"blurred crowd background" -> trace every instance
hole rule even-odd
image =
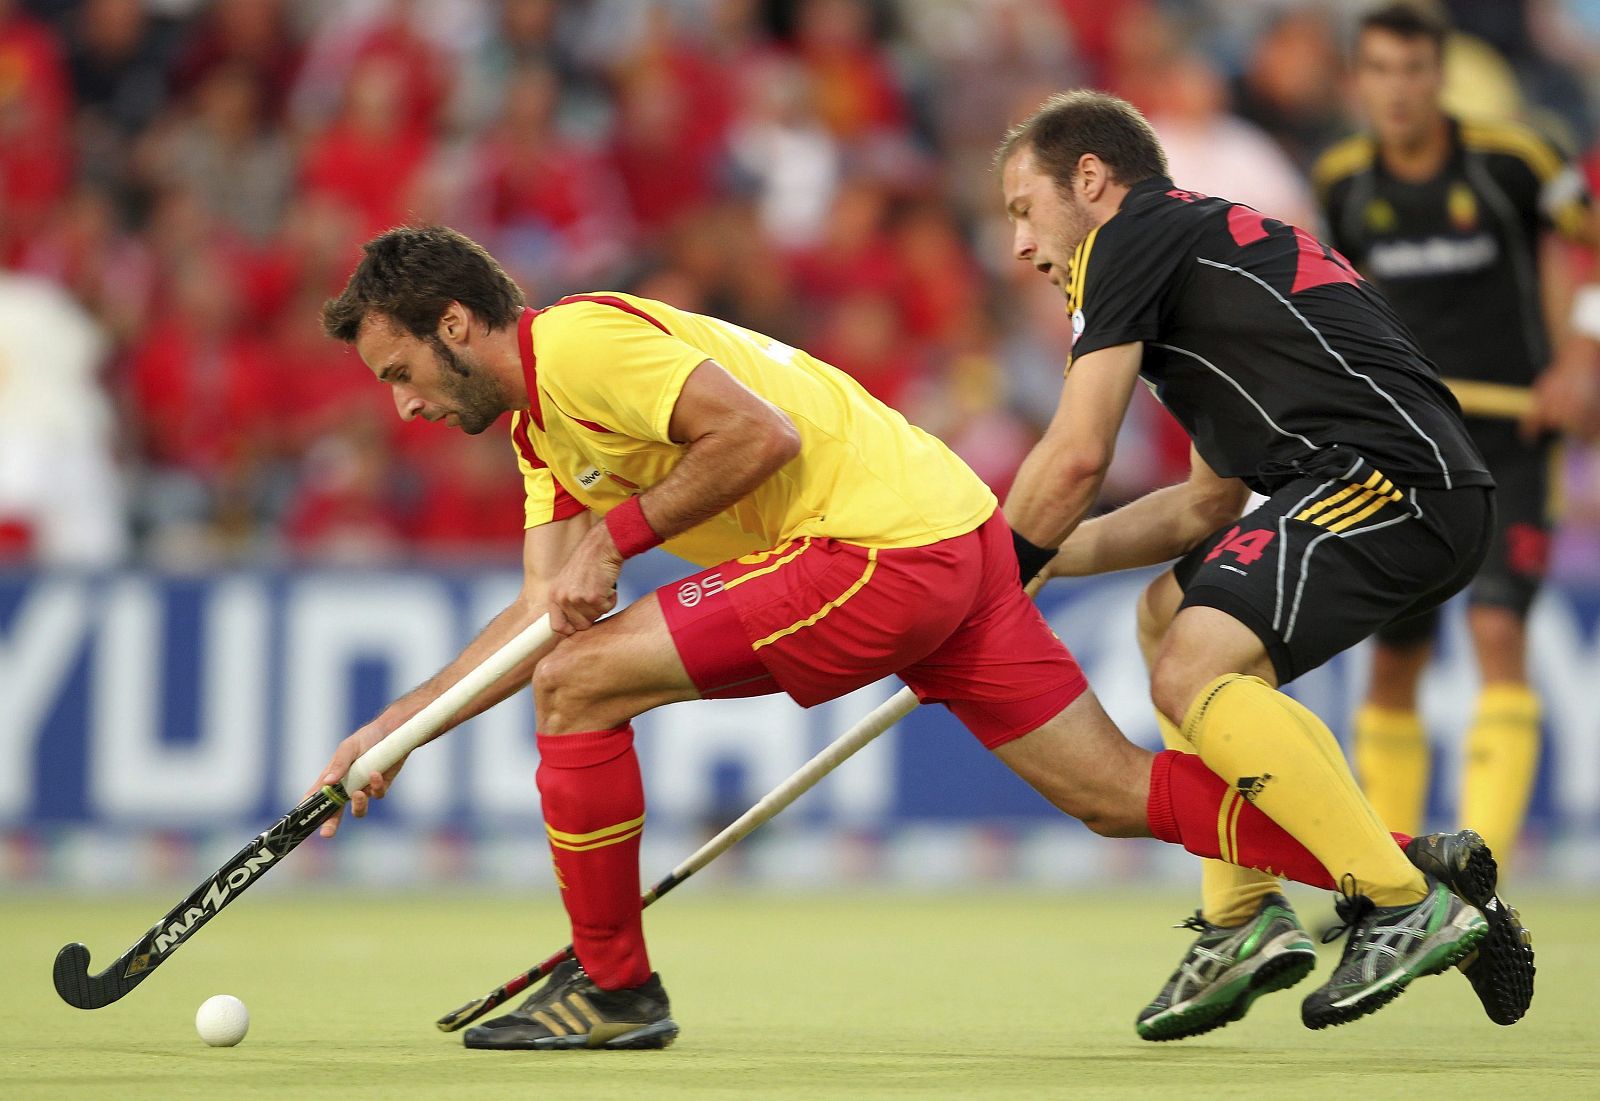
[[[0,565],[205,567],[241,563],[514,562],[521,544],[520,482],[502,431],[475,437],[398,421],[386,392],[348,350],[321,337],[317,310],[343,283],[366,237],[404,221],[446,222],[481,240],[540,305],[571,291],[619,288],[721,316],[814,351],[947,441],[1001,493],[1054,408],[1071,327],[1058,292],[1014,258],[989,158],[1003,131],[1053,91],[1087,83],[1127,96],[1153,119],[1182,186],[1239,200],[1299,225],[1318,224],[1306,173],[1317,152],[1354,127],[1343,64],[1358,3],[1252,0],[0,0]],[[1446,5],[1460,30],[1449,51],[1452,107],[1531,122],[1597,169],[1595,113],[1600,103],[1600,1],[1456,0]],[[1187,443],[1158,406],[1140,398],[1105,490],[1107,507],[1185,475]],[[1568,583],[1600,583],[1600,459],[1581,447],[1567,456],[1567,518],[1554,569]]]

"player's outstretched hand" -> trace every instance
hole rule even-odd
[[[307,791],[306,795],[328,785],[340,782],[361,754],[381,740],[389,732],[368,724],[341,742],[329,763],[317,780]],[[349,792],[350,797],[349,808],[356,818],[365,817],[373,799],[382,799],[405,762],[403,758],[385,773],[371,772],[363,785]],[[333,837],[337,830],[345,808],[341,807],[334,815],[322,824],[319,831],[323,837]]]
[[[1532,439],[1544,431],[1557,431],[1586,440],[1600,438],[1600,355],[1586,342],[1570,341],[1562,350],[1556,362],[1539,375],[1534,384],[1532,410],[1521,420],[1520,429],[1525,438]]]

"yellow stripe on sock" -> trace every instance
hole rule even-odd
[[[1229,816],[1228,827],[1229,850],[1235,862],[1238,858],[1238,823],[1246,800],[1236,793]]]
[[[759,649],[793,633],[814,624],[855,595],[868,582],[875,571],[877,552],[877,548],[869,548],[868,553],[868,561],[862,576],[842,594],[810,616],[771,634],[753,644],[752,649]]]
[[[1217,827],[1219,853],[1222,860],[1231,863],[1233,851],[1230,842],[1229,821],[1233,803],[1240,799],[1236,791],[1229,789],[1219,807]]]
[[[553,847],[572,852],[584,852],[606,847],[626,841],[638,836],[642,833],[642,827],[623,834],[584,844],[570,844],[551,838],[550,843]]]
[[[646,816],[642,815],[635,819],[615,824],[585,833],[570,833],[559,830],[547,823],[547,832],[553,840],[576,844],[586,843],[620,831],[635,829],[642,826]]]

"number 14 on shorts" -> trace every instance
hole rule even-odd
[[[1238,566],[1247,566],[1260,559],[1276,534],[1272,529],[1256,529],[1242,532],[1239,526],[1235,524],[1221,539],[1205,557],[1204,562],[1211,562],[1224,553],[1234,554]]]

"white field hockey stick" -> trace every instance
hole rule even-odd
[[[540,617],[417,713],[360,756],[339,783],[326,785],[306,798],[278,822],[249,843],[159,921],[107,969],[98,975],[89,974],[90,951],[81,943],[68,944],[60,950],[54,964],[54,983],[59,996],[78,1009],[98,1009],[123,997],[201,927],[340,809],[373,772],[386,772],[510,672],[556,640],[547,616]]]
[[[640,907],[645,909],[786,808],[836,767],[909,714],[920,702],[912,690],[906,686],[845,732],[642,895]],[[571,944],[530,969],[516,976],[485,995],[440,1018],[435,1024],[442,1031],[453,1032],[484,1015],[542,978],[574,954]]]
[[[904,687],[829,745],[642,895],[640,908],[645,909],[793,803],[800,796],[838,766],[912,712],[920,702],[910,687]],[[497,1007],[542,978],[575,953],[571,943],[532,968],[439,1019],[435,1026],[446,1033],[456,1031]],[[1035,578],[1025,588],[1030,596],[1036,595],[1045,581]]]

